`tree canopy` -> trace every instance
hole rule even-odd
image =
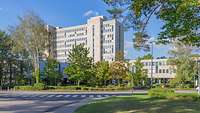
[[[157,41],[164,44],[171,43],[178,40],[187,45],[195,46],[199,47],[200,45],[200,32],[199,34],[200,26],[200,4],[199,0],[104,0],[104,2],[113,8],[125,9],[127,10],[123,12],[124,17],[123,17],[125,21],[127,21],[132,24],[131,27],[134,28],[135,34],[134,32],[135,36],[133,40],[135,48],[142,49],[147,49],[148,47],[149,34],[147,32],[147,27],[150,22],[150,19],[154,16],[158,19],[162,21],[163,23],[162,29],[157,38]],[[120,15],[122,15],[121,12]]]
[[[88,76],[90,76],[91,69],[92,63],[92,58],[91,58],[87,55],[89,55],[89,50],[86,48],[85,48],[83,44],[78,45],[74,46],[72,50],[69,53],[68,59],[69,65],[69,66],[65,68],[65,73],[68,75],[70,80],[78,82],[77,83],[77,85],[79,85],[81,81],[86,80]]]
[[[40,81],[39,63],[46,48],[48,44],[48,34],[45,23],[44,22],[39,16],[32,12],[28,12],[27,14],[22,17],[19,17],[19,21],[20,21],[19,25],[16,26],[11,29],[11,35],[16,45],[15,49],[18,53],[22,53],[22,51],[26,51],[27,52],[29,57],[31,58],[34,69],[34,71],[36,79],[36,83],[39,83]]]

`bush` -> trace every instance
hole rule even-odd
[[[190,100],[199,101],[200,99],[200,95],[199,95],[196,93],[189,94],[191,93],[186,93],[184,94],[176,94],[176,98],[181,99],[185,99]]]
[[[15,86],[14,88],[15,90],[19,90],[28,91],[35,90],[33,86]]]
[[[44,84],[40,83],[36,84],[33,85],[35,86],[15,86],[15,89],[18,90],[53,90],[68,91],[110,91],[125,90],[129,90],[132,88],[126,87],[118,87],[114,86],[110,87],[112,86],[108,87],[94,87],[78,86],[45,86]]]
[[[34,83],[34,87],[33,85],[34,89],[39,90],[43,90],[47,87],[44,86],[46,85],[42,83],[36,83],[35,85]]]
[[[151,97],[160,98],[167,98],[175,95],[175,91],[173,89],[165,88],[153,88],[148,91],[148,95]]]
[[[38,83],[34,84],[34,86],[15,86],[14,89],[17,90],[29,91],[36,90],[45,90],[46,88],[45,84],[41,83]]]

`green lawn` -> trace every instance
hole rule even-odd
[[[159,99],[151,98],[146,95],[134,95],[136,96],[124,97],[115,97],[103,100],[100,100],[87,105],[81,107],[74,112],[76,113],[200,113],[200,101],[184,100],[178,99],[180,100],[170,99]]]

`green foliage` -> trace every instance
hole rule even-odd
[[[173,100],[178,100],[176,99],[183,100],[187,100],[198,101],[200,100],[200,96],[196,93],[174,93],[176,92],[172,89],[166,88],[153,88],[149,90],[148,93],[149,96],[155,98],[165,98]]]
[[[185,94],[183,93],[184,94],[179,93],[181,94],[176,94],[175,98],[186,100],[188,100],[199,101],[200,99],[200,95],[196,94],[198,93],[191,93],[193,94],[188,93],[190,94],[186,93]]]
[[[35,83],[33,87],[38,90],[44,90],[46,88],[45,84],[41,83]]]
[[[119,86],[121,83],[120,81],[124,79],[125,77],[126,79],[128,75],[127,74],[128,69],[127,68],[125,62],[121,61],[115,61],[111,63],[110,66],[109,72],[110,72],[112,80],[116,80]]]
[[[36,84],[40,83],[40,70],[38,68],[35,73],[36,83]]]
[[[40,77],[38,73],[37,75],[39,68],[39,64],[41,59],[48,44],[48,32],[45,26],[45,23],[39,16],[32,12],[28,12],[27,14],[21,17],[19,17],[19,24],[16,26],[10,29],[12,39],[13,38],[15,45],[14,49],[12,50],[16,52],[15,53],[19,54],[21,58],[24,58],[22,53],[25,53],[29,55],[27,55],[31,60],[30,62],[34,68],[34,72],[37,76],[36,77],[36,83],[39,83],[40,81]]]
[[[126,90],[130,90],[130,87],[118,87],[114,86],[110,87],[112,86],[106,87],[94,87],[78,86],[45,86],[44,84],[38,83],[40,84],[36,84],[33,86],[15,86],[14,89],[17,90],[29,91],[40,90],[45,90],[60,91],[113,91]]]
[[[190,87],[194,84],[193,82],[195,77],[197,73],[197,66],[193,58],[191,53],[192,49],[190,46],[186,46],[179,42],[175,43],[175,49],[171,50],[170,53],[170,54],[174,56],[176,58],[172,58],[168,60],[168,63],[175,67],[176,67],[176,75],[174,80],[172,82],[171,80],[171,85],[178,87],[182,87],[183,88],[187,86],[188,85],[190,85]]]
[[[124,61],[124,53],[121,51],[117,51],[116,54],[116,61]]]
[[[47,61],[45,65],[44,72],[46,80],[47,79],[49,83],[49,85],[57,85],[56,80],[60,80],[62,76],[59,72],[58,64],[59,66],[59,64],[56,59],[53,58],[49,56],[47,59]]]
[[[134,77],[133,75],[133,80],[134,86],[144,86],[146,84],[147,80],[147,73],[143,68],[143,63],[141,63],[141,60],[143,59],[139,58],[138,58],[134,64],[135,70],[134,75],[133,73]]]
[[[104,85],[105,86],[106,85],[106,81],[110,79],[109,72],[109,63],[105,61],[100,61],[102,62],[97,62],[94,67],[95,71],[95,76],[96,74],[95,78],[96,77],[95,83],[96,82],[98,86],[100,86]]]
[[[69,75],[69,79],[72,81],[76,81],[77,83],[77,85],[79,85],[81,81],[86,80],[92,75],[91,71],[92,63],[92,58],[88,57],[89,55],[89,50],[86,48],[83,47],[85,46],[81,44],[79,45],[78,45],[74,47],[73,48],[69,53],[69,59],[68,57],[69,65],[70,66],[66,67],[66,68],[64,72],[65,72],[65,74]]]
[[[199,8],[200,4],[199,0],[164,0],[166,1],[160,0],[104,0],[104,2],[113,8],[113,7],[119,9],[125,9],[129,11],[119,12],[121,13],[118,14],[123,15],[124,22],[125,24],[127,20],[131,25],[132,23],[132,27],[136,33],[135,32],[134,42],[134,46],[139,49],[144,48],[148,48],[148,40],[147,42],[149,36],[147,33],[146,29],[152,17],[155,17],[163,22],[162,30],[159,34],[158,38],[158,42],[166,44],[178,40],[182,42],[187,45],[198,46],[200,46],[200,35],[198,31],[200,27],[200,12]]]
[[[5,32],[1,31],[0,32],[0,82],[1,80],[0,85],[4,85],[2,84],[3,80],[2,82],[3,76],[4,76],[8,73],[5,72],[7,72],[11,64],[11,60],[13,60],[13,59],[12,55],[13,56],[11,52],[12,46],[12,40],[10,38]],[[5,76],[4,78],[6,78]]]
[[[165,98],[170,97],[175,95],[175,91],[173,89],[163,88],[153,88],[148,91],[148,95],[151,97],[160,98]]]
[[[150,54],[147,54],[143,56],[142,59],[147,60],[152,59],[154,57]]]
[[[28,91],[41,90],[45,90],[46,88],[45,84],[41,83],[35,83],[34,86],[15,86],[14,89],[17,90]]]

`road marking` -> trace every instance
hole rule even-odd
[[[86,97],[86,95],[81,95],[82,98]]]
[[[33,98],[39,95],[32,95],[29,97]]]
[[[47,95],[40,95],[42,96],[38,96],[41,97],[45,97]]]
[[[48,97],[50,98],[56,95],[50,95],[46,97]]]
[[[105,97],[109,97],[109,95],[104,95]]]
[[[90,98],[93,98],[95,96],[93,95],[89,95]]]
[[[55,97],[62,97],[64,95],[58,95]]]
[[[22,95],[24,96],[20,96],[23,98],[28,97],[28,95]]]
[[[67,97],[66,98],[70,96],[71,95],[66,95],[63,97]]]
[[[74,95],[71,97],[78,97],[78,95]]]

